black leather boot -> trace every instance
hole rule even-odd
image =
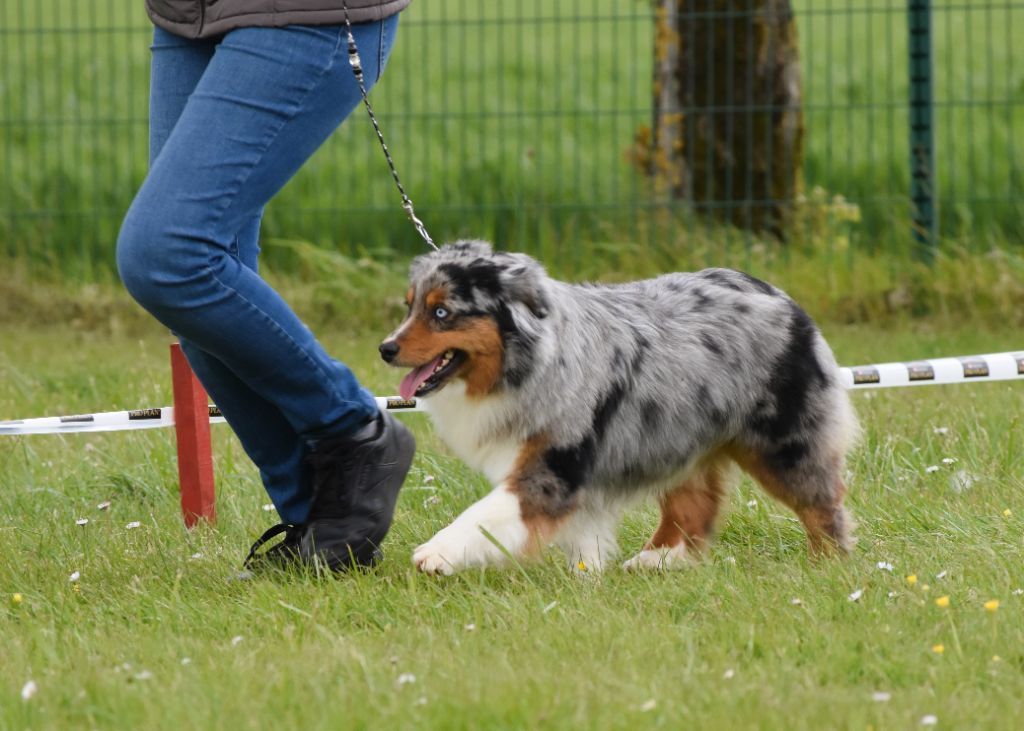
[[[245,565],[255,568],[268,564],[275,566],[293,561],[310,565],[321,564],[334,571],[344,570],[353,566],[370,567],[382,557],[379,548],[390,527],[398,495],[415,453],[415,439],[409,430],[388,413],[381,413],[377,419],[353,435],[319,440],[308,458],[312,468],[313,500],[307,522],[301,526],[277,527],[271,529],[253,547]],[[286,532],[285,540],[261,555],[254,551],[271,536]]]

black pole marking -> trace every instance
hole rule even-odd
[[[975,357],[964,357],[959,359],[963,369],[964,378],[988,377],[991,373],[988,364],[984,359]]]
[[[851,369],[854,385],[876,384],[880,382],[880,375],[876,367],[860,367]]]
[[[909,362],[904,364],[908,372],[908,377],[911,382],[917,381],[934,380],[935,376],[934,368],[928,363],[924,361]]]

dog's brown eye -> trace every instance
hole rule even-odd
[[[443,320],[447,318],[450,313],[445,307],[439,306],[434,309],[433,313],[435,318],[439,320]]]

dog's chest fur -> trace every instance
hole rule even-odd
[[[461,460],[473,468],[483,472],[493,484],[498,484],[509,476],[521,449],[522,440],[509,435],[505,426],[506,406],[500,396],[493,396],[482,399],[467,397],[465,381],[456,380],[434,396],[423,401],[437,432]]]

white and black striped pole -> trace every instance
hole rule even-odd
[[[63,416],[34,418],[0,422],[0,437],[7,436],[123,431],[175,426],[181,503],[185,524],[190,527],[202,520],[213,522],[216,516],[215,507],[210,425],[225,421],[216,406],[209,405],[207,395],[190,369],[177,344],[171,346],[172,379],[175,406]],[[1024,351],[839,368],[840,384],[852,391],[868,389],[997,381],[1024,380]],[[392,412],[420,412],[425,410],[419,400],[380,396],[376,401],[381,410]]]
[[[852,391],[882,388],[1016,380],[1024,380],[1024,351],[878,364],[839,368],[839,377],[842,385]],[[175,426],[175,407],[165,407],[0,421],[0,436],[123,431]],[[391,412],[424,412],[421,400],[379,396],[376,400],[380,410]],[[224,419],[217,407],[211,404],[208,408],[209,424],[223,423]]]
[[[841,384],[852,390],[860,390],[866,388],[882,388],[1024,379],[1024,352],[1006,352],[1000,353],[869,365],[840,369]]]
[[[24,419],[0,422],[0,435],[31,435],[94,432],[108,432],[146,429],[175,426],[175,408],[171,406],[152,408]],[[382,411],[399,412],[420,412],[424,410],[422,404],[415,399],[395,398],[376,398],[378,406]],[[225,423],[225,419],[216,405],[208,405],[209,424]]]

